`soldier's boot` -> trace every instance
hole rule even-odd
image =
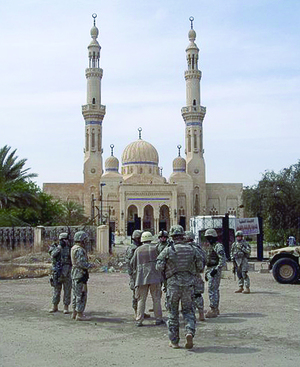
[[[218,307],[217,310],[217,315],[220,315],[220,311]]]
[[[74,308],[72,314],[72,319],[74,319],[75,321],[77,314],[77,312]]]
[[[50,308],[49,313],[53,313],[58,312],[58,305],[53,304],[51,310]]]
[[[242,293],[244,289],[242,288],[244,287],[239,287],[239,289],[234,292],[237,293]]]
[[[186,336],[186,340],[185,347],[186,349],[190,349],[193,348],[193,335],[191,334],[187,334]]]
[[[250,292],[250,288],[248,287],[247,286],[243,292],[245,294],[249,294]]]
[[[152,316],[150,314],[144,313],[144,319],[150,318]]]
[[[169,347],[172,347],[174,349],[179,349],[179,347],[178,343],[175,343],[171,341],[169,343]]]
[[[90,318],[84,315],[83,312],[77,312],[76,319],[76,321],[90,321]]]
[[[203,313],[203,311],[199,311],[199,321],[205,321],[204,311]]]
[[[211,309],[207,311],[205,315],[206,318],[214,318],[218,316],[218,310],[215,308],[209,308]]]
[[[68,305],[64,305],[63,313],[65,314],[69,314],[69,306]]]

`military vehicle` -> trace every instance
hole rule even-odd
[[[269,251],[269,269],[272,270],[273,275],[276,281],[283,284],[289,284],[297,282],[300,278],[300,246],[291,246],[287,247],[276,249]]]

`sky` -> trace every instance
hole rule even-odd
[[[101,46],[102,88],[102,104],[107,107],[103,123],[103,163],[110,154],[110,144],[115,144],[114,155],[121,161],[121,155],[127,145],[138,139],[138,128],[142,127],[142,138],[154,145],[158,152],[163,174],[167,179],[172,172],[172,161],[177,155],[177,144],[184,146],[184,124],[180,109],[186,105],[184,72],[187,68],[185,50],[188,44],[189,17],[194,16],[194,28],[197,34],[196,43],[200,50],[199,68],[202,72],[201,87],[201,105],[207,108],[203,126],[206,173],[206,182],[242,183],[246,186],[256,185],[266,170],[278,171],[299,161],[300,148],[300,1],[296,0],[108,0],[20,0],[8,1],[0,0],[0,147],[7,145],[16,150],[19,158],[27,158],[26,167],[38,175],[36,181],[41,187],[44,182],[83,182],[84,121],[80,107],[86,103],[86,88],[85,69],[88,65],[87,47],[90,42],[90,32],[93,22],[91,15],[97,13],[96,23],[100,33],[98,39]]]

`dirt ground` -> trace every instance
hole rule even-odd
[[[147,320],[144,327],[138,329],[134,323],[131,305],[131,293],[128,287],[128,275],[124,273],[93,273],[88,284],[89,290],[86,314],[92,318],[89,322],[77,322],[61,312],[54,314],[47,313],[51,302],[51,289],[47,277],[32,279],[0,280],[0,367],[38,367],[59,366],[63,367],[122,366],[196,366],[215,367],[250,366],[295,367],[300,365],[300,285],[282,285],[275,282],[270,273],[250,272],[252,294],[234,294],[236,284],[230,271],[224,271],[224,277],[221,282],[221,315],[216,319],[211,319],[197,324],[197,330],[192,350],[181,349],[175,350],[168,347],[167,326],[154,326],[154,318]],[[181,328],[181,347],[184,343],[184,326],[182,321]],[[208,304],[206,292],[204,304]],[[147,309],[152,306],[149,299]]]

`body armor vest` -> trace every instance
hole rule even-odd
[[[217,266],[219,262],[219,258],[217,253],[214,249],[214,247],[210,246],[209,247],[207,251],[207,265],[208,267]]]
[[[169,247],[169,255],[168,259],[166,263],[165,275],[167,279],[177,273],[182,272],[189,272],[195,275],[195,258],[194,249],[188,244],[182,244],[178,243],[180,244],[175,244]]]
[[[77,267],[77,263],[76,265],[77,259],[76,261],[75,254],[76,250],[83,248],[77,244],[76,244],[72,247],[71,252],[71,259],[73,267]]]

